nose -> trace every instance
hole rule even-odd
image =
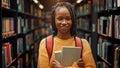
[[[63,19],[62,24],[67,24],[67,22],[68,21],[64,20]]]

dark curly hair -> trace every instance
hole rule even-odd
[[[55,23],[55,10],[59,7],[66,7],[69,11],[72,18],[72,25],[70,30],[70,34],[73,36],[77,35],[76,34],[76,27],[77,19],[76,12],[74,6],[67,2],[59,2],[54,6],[52,8],[51,16],[52,20],[52,24],[53,34],[54,36],[57,35],[57,29]]]

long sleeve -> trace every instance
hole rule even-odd
[[[83,50],[82,54],[83,52],[82,57],[83,61],[85,65],[85,68],[96,68],[95,62],[92,54],[90,46],[87,40],[83,39],[82,38],[83,46]]]
[[[54,59],[55,61],[54,52],[51,57],[51,61],[49,63],[49,60],[46,48],[46,43],[45,39],[43,39],[40,44],[39,47],[39,51],[38,55],[39,53],[38,59],[38,63],[37,68],[51,68],[52,62]],[[85,68],[96,68],[96,67],[92,54],[90,46],[87,41],[88,40],[82,39],[83,46],[82,57],[83,61],[85,65]],[[55,37],[54,40],[54,46],[53,50],[54,48],[53,52],[56,51],[57,51],[61,50],[63,45],[74,46],[75,45],[74,42],[74,38],[68,39],[70,40],[61,40]],[[76,63],[74,64],[69,68],[73,67],[72,68],[76,67],[74,68],[79,68],[79,67]],[[72,43],[69,43],[70,42]]]
[[[48,55],[46,50],[45,39],[43,39],[40,43],[39,47],[38,60],[37,68],[49,68],[49,62]]]

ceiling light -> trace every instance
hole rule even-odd
[[[45,7],[41,4],[39,4],[39,8],[43,9]]]
[[[78,3],[82,2],[82,0],[77,0],[76,3]]]
[[[38,2],[38,0],[32,0],[37,4]]]

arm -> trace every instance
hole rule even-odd
[[[82,58],[85,65],[85,68],[96,68],[95,62],[92,54],[90,46],[87,40],[83,39],[82,40],[83,45]]]
[[[46,42],[44,38],[40,43],[39,48],[38,59],[38,63],[37,68],[49,68],[49,60],[46,48],[46,47],[45,43],[46,45],[45,41]]]

